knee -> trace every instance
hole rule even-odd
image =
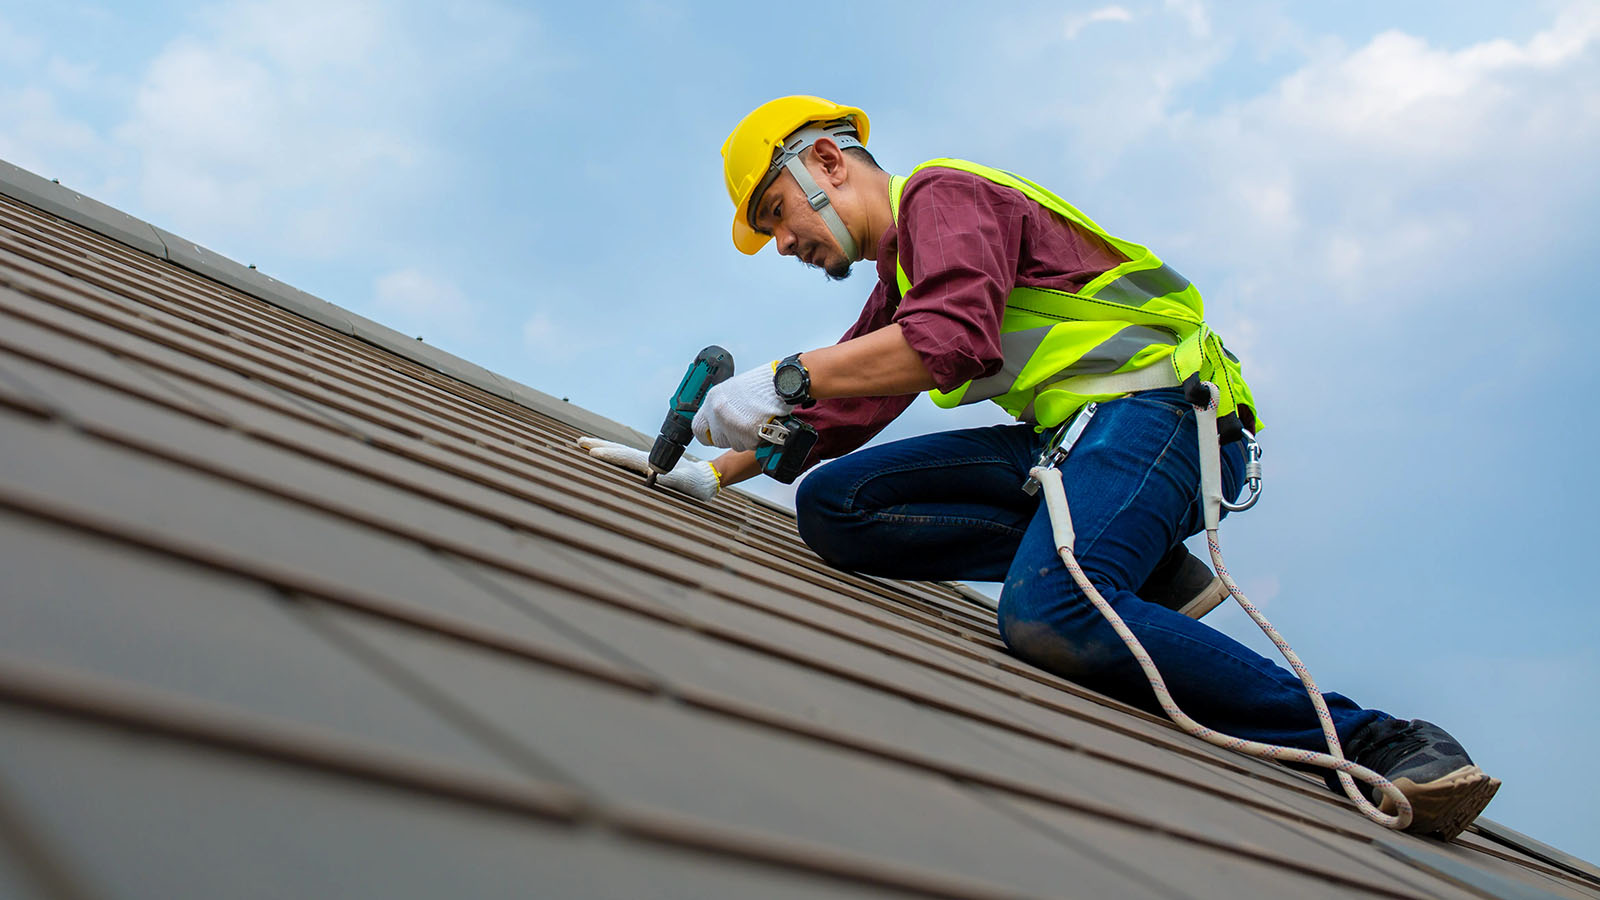
[[[1002,594],[998,621],[1001,637],[1014,656],[1034,666],[1075,681],[1090,682],[1124,662],[1128,650],[1091,607],[1089,612],[1093,619],[1083,615],[1081,609],[1069,608],[1077,604],[1088,606],[1087,600],[1080,597],[1061,597],[1054,611],[1043,613],[1023,609]]]
[[[852,518],[848,515],[843,480],[831,472],[832,466],[824,465],[812,471],[798,486],[795,499],[797,528],[804,542],[830,566],[843,570],[858,569],[859,555],[851,551],[861,542],[851,539],[849,533]]]

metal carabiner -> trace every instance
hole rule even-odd
[[[1096,412],[1098,404],[1091,401],[1083,407],[1074,418],[1058,427],[1041,451],[1034,467],[1054,468],[1064,461],[1072,448],[1081,436]],[[1037,494],[1040,487],[1039,481],[1030,474],[1022,486],[1023,491],[1031,496]]]
[[[1230,512],[1240,512],[1253,507],[1261,496],[1262,468],[1261,461],[1262,451],[1261,446],[1254,433],[1246,429],[1242,429],[1245,441],[1247,458],[1244,473],[1249,493],[1244,502],[1236,504],[1223,499],[1221,505]]]

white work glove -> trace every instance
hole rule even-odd
[[[695,499],[708,502],[715,497],[721,486],[720,477],[711,463],[693,461],[682,457],[671,472],[658,476],[657,485],[688,495]],[[648,453],[622,444],[584,436],[575,443],[595,458],[646,475],[650,472]]]
[[[703,444],[743,451],[755,449],[761,442],[758,429],[762,425],[789,414],[795,407],[780,400],[773,383],[777,360],[766,365],[745,371],[712,388],[708,393],[692,424],[692,431]]]

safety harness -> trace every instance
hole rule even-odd
[[[1042,487],[1058,553],[1078,587],[1113,628],[1139,664],[1165,714],[1185,732],[1216,746],[1253,756],[1333,770],[1343,789],[1362,813],[1380,825],[1399,830],[1409,826],[1413,817],[1412,805],[1402,792],[1382,775],[1345,758],[1327,706],[1309,671],[1276,629],[1248,599],[1232,579],[1223,560],[1218,533],[1223,508],[1235,511],[1250,508],[1260,496],[1260,447],[1253,435],[1246,431],[1248,459],[1245,473],[1251,494],[1243,504],[1232,504],[1223,497],[1218,419],[1218,387],[1210,382],[1191,379],[1185,387],[1185,397],[1195,409],[1199,447],[1200,488],[1206,536],[1214,569],[1228,591],[1279,650],[1303,684],[1320,721],[1329,752],[1325,753],[1257,742],[1224,734],[1192,720],[1174,701],[1151,657],[1111,605],[1101,596],[1074,556],[1075,534],[1059,468],[1095,414],[1096,404],[1088,404],[1048,441],[1023,488],[1032,495]],[[1353,780],[1369,784],[1393,804],[1394,814],[1386,814],[1362,795]],[[1122,392],[1147,389],[1130,387],[1132,372],[1108,376],[1107,386]],[[1172,384],[1157,384],[1152,387],[1177,387],[1175,377]]]

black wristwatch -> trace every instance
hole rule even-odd
[[[810,378],[808,370],[801,364],[798,352],[784,359],[776,365],[773,381],[774,389],[781,400],[793,406],[810,407],[816,402],[810,395]]]

